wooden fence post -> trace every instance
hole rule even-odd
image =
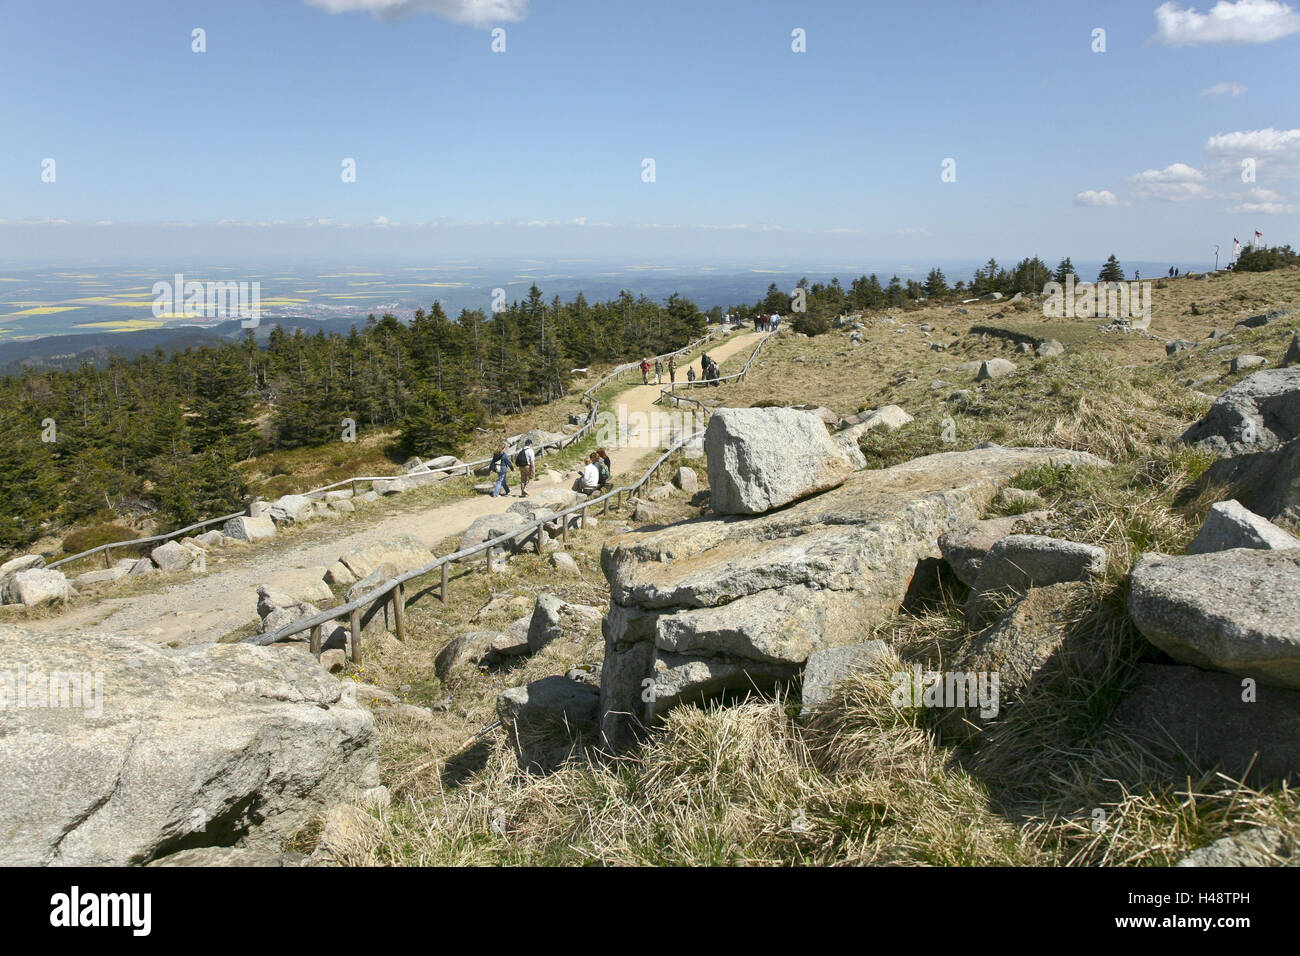
[[[321,656],[321,648],[322,628],[319,624],[311,628],[310,643],[311,654],[319,661]]]
[[[352,664],[361,664],[361,624],[360,619],[361,613],[360,609],[353,609],[349,614],[350,646]]]
[[[449,600],[449,562],[444,562],[441,567],[441,600],[444,605],[448,604]]]
[[[405,595],[405,584],[401,581],[393,591],[394,620],[396,636],[401,642],[406,640]]]

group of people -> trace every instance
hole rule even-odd
[[[754,318],[754,328],[755,332],[772,332],[777,330],[780,319],[780,315],[756,315]]]
[[[657,357],[654,362],[653,369],[656,386],[661,384],[665,367],[663,361]],[[667,369],[670,379],[670,383],[675,384],[676,371],[678,367],[675,356],[668,356]],[[643,375],[643,384],[649,384],[649,378],[652,367],[648,359],[643,358],[640,368]]]
[[[720,371],[718,363],[714,360],[706,353],[702,353],[701,358],[701,377],[704,382],[711,383],[715,386],[719,386]],[[697,380],[692,367],[689,371],[688,380],[694,382]]]
[[[489,468],[498,477],[490,497],[510,496],[510,489],[508,481],[509,472],[518,468],[520,480],[520,497],[528,497],[527,485],[535,477],[536,457],[533,440],[528,439],[513,458],[507,452],[506,444],[501,444],[492,457]],[[582,470],[573,488],[583,494],[592,494],[611,484],[612,463],[607,451],[603,446],[583,459]]]

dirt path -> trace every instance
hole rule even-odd
[[[233,549],[211,552],[207,571],[151,592],[124,597],[108,597],[55,617],[25,621],[23,627],[33,630],[101,629],[162,642],[188,644],[216,640],[256,620],[256,588],[263,584],[296,597],[345,552],[404,534],[413,536],[431,549],[447,537],[461,534],[477,517],[503,512],[518,499],[518,487],[512,484],[512,496],[496,498],[480,495],[420,511],[400,511],[400,499],[395,510],[369,518],[362,514],[333,526],[319,521],[247,554]],[[663,435],[652,416],[623,443],[608,447],[616,476],[633,471],[642,460],[658,451]],[[640,413],[658,412],[659,385],[628,387],[607,410],[635,424]],[[735,335],[711,348],[709,353],[720,362],[742,351],[747,355],[762,335],[748,333]],[[535,483],[534,488],[565,487],[571,478]],[[679,367],[679,378],[684,377],[686,366]]]

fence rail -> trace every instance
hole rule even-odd
[[[405,640],[406,583],[441,569],[439,594],[442,604],[449,603],[450,566],[486,553],[485,566],[490,569],[493,549],[514,542],[526,541],[532,534],[537,554],[542,554],[543,529],[558,522],[560,538],[565,539],[574,517],[579,528],[585,527],[588,511],[600,504],[602,514],[607,513],[612,500],[616,510],[622,506],[624,494],[631,496],[657,477],[662,467],[680,449],[700,436],[702,430],[697,429],[688,434],[684,434],[652,464],[635,483],[617,488],[473,546],[438,558],[422,566],[398,575],[346,603],[293,622],[272,632],[248,636],[243,643],[269,645],[309,631],[312,653],[319,659],[324,626],[344,618],[348,619],[350,660],[358,665],[361,661],[362,611],[382,601],[391,606],[395,632],[398,640]],[[727,378],[739,378],[748,371],[754,359],[772,333],[759,341],[742,371]],[[612,373],[587,392],[593,392],[617,373]],[[697,342],[673,354],[680,354],[701,343]],[[640,363],[632,363],[622,371],[637,367]],[[707,417],[711,410],[702,406]]]
[[[164,534],[108,543],[60,559],[44,566],[51,569],[100,553],[105,555],[106,566],[111,564],[112,549],[127,549],[169,540],[193,531],[219,524],[248,515],[242,510],[225,516],[207,519]],[[618,366],[583,392],[581,400],[588,405],[588,418],[579,429],[562,439],[539,446],[536,451],[560,450],[581,440],[594,429],[599,408],[593,394],[610,382],[639,367],[640,362],[630,362]],[[352,477],[300,493],[304,497],[314,497],[350,484],[354,490],[357,483],[387,481],[410,477],[409,472],[401,475]],[[681,355],[713,340],[716,336],[730,333],[725,329],[710,332],[680,349],[652,357],[656,360]],[[490,462],[488,458],[428,470],[417,474],[423,475],[444,472],[469,474],[475,469]]]

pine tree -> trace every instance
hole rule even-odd
[[[1114,254],[1111,254],[1102,268],[1098,277],[1098,282],[1122,282],[1125,278],[1125,274],[1122,267]]]
[[[1074,275],[1077,281],[1078,276],[1069,256],[1061,260],[1052,276],[1053,281],[1062,284],[1066,283],[1068,276]]]

